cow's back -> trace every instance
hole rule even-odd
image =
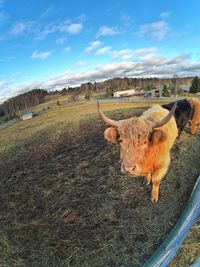
[[[182,99],[177,101],[177,106],[175,110],[174,115],[178,129],[179,129],[179,136],[183,130],[188,122],[192,117],[193,111],[194,109],[191,104],[187,99]],[[172,108],[175,102],[173,102],[171,103],[162,105],[162,107],[170,111]]]
[[[177,127],[179,128],[183,126],[183,123],[185,127],[185,125],[192,116],[192,107],[190,103],[189,103],[187,99],[182,99],[177,101],[177,105],[176,109],[174,113],[175,121],[176,119]],[[172,108],[175,102],[173,102],[168,104],[162,105],[162,107],[170,111]]]

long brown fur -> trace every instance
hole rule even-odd
[[[167,110],[158,105],[156,105],[146,111],[138,118],[134,117],[129,119],[124,120],[119,128],[120,135],[124,136],[125,137],[131,137],[132,142],[136,145],[142,144],[142,140],[146,138],[152,130],[151,126],[152,122],[159,121],[169,113]],[[158,129],[162,130],[163,134],[167,136],[167,140],[166,141],[168,145],[167,146],[170,150],[177,136],[177,128],[176,123],[174,118],[172,117],[169,122],[164,125]]]
[[[162,179],[165,175],[168,169],[170,162],[170,150],[172,147],[178,134],[178,129],[174,117],[173,117],[165,124],[161,127],[154,129],[152,127],[156,121],[160,121],[170,112],[158,105],[156,105],[146,111],[139,117],[135,117],[121,121],[120,126],[116,128],[114,127],[107,128],[104,134],[105,138],[113,143],[118,143],[120,139],[125,140],[126,144],[123,149],[123,144],[120,148],[120,157],[123,164],[132,166],[130,165],[136,163],[141,165],[140,171],[139,175],[145,176],[148,183],[152,181],[153,187],[151,195],[152,202],[157,202],[158,198],[159,190],[159,185]],[[149,141],[149,137],[151,137],[151,141]]]
[[[189,123],[189,127],[191,134],[195,134],[197,131],[200,124],[200,101],[198,99],[194,98],[189,98],[188,101],[190,104],[193,110],[193,114],[191,119]]]

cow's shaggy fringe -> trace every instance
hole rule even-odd
[[[129,119],[124,120],[118,130],[120,135],[121,136],[127,138],[125,137],[130,137],[133,144],[138,145],[142,145],[152,131],[152,122],[154,122],[163,119],[168,113],[168,111],[160,106],[161,105],[154,105],[154,106],[146,111],[138,118],[134,117]],[[177,135],[177,129],[176,124],[174,118],[171,118],[170,122],[169,122],[161,127],[159,128],[165,133],[167,133],[170,145],[169,144],[170,149],[171,147],[174,142]],[[171,128],[170,130],[168,129]]]
[[[150,121],[147,119],[145,120],[141,118],[129,118],[131,119],[124,120],[118,130],[120,134],[123,138],[130,138],[132,143],[136,145],[136,146],[141,145],[145,142],[143,141],[146,140],[152,130],[152,127]]]

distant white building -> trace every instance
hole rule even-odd
[[[162,90],[164,89],[160,88],[156,88],[158,89],[153,89],[149,91],[148,90],[145,94],[145,97],[158,98],[160,98],[162,95]]]
[[[120,97],[131,96],[136,94],[136,89],[129,89],[131,90],[127,90],[114,92],[114,97]]]
[[[24,113],[22,116],[22,120],[26,120],[31,119],[34,117],[34,113],[32,112],[26,112],[28,113]]]

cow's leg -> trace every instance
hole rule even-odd
[[[149,172],[145,178],[146,184],[149,185],[151,181],[152,177],[151,172]]]
[[[187,120],[185,123],[184,122],[180,128],[179,127],[178,134],[178,139],[179,139],[183,131],[186,126]]]
[[[181,127],[180,129],[179,127],[178,135],[178,139],[179,139],[181,135],[184,128],[185,127]]]
[[[163,167],[159,169],[158,169],[153,173],[152,174],[152,183],[153,185],[151,193],[151,201],[153,202],[157,202],[159,197],[159,186],[162,179],[165,175],[167,171],[168,167],[169,166],[164,166],[166,167]]]

